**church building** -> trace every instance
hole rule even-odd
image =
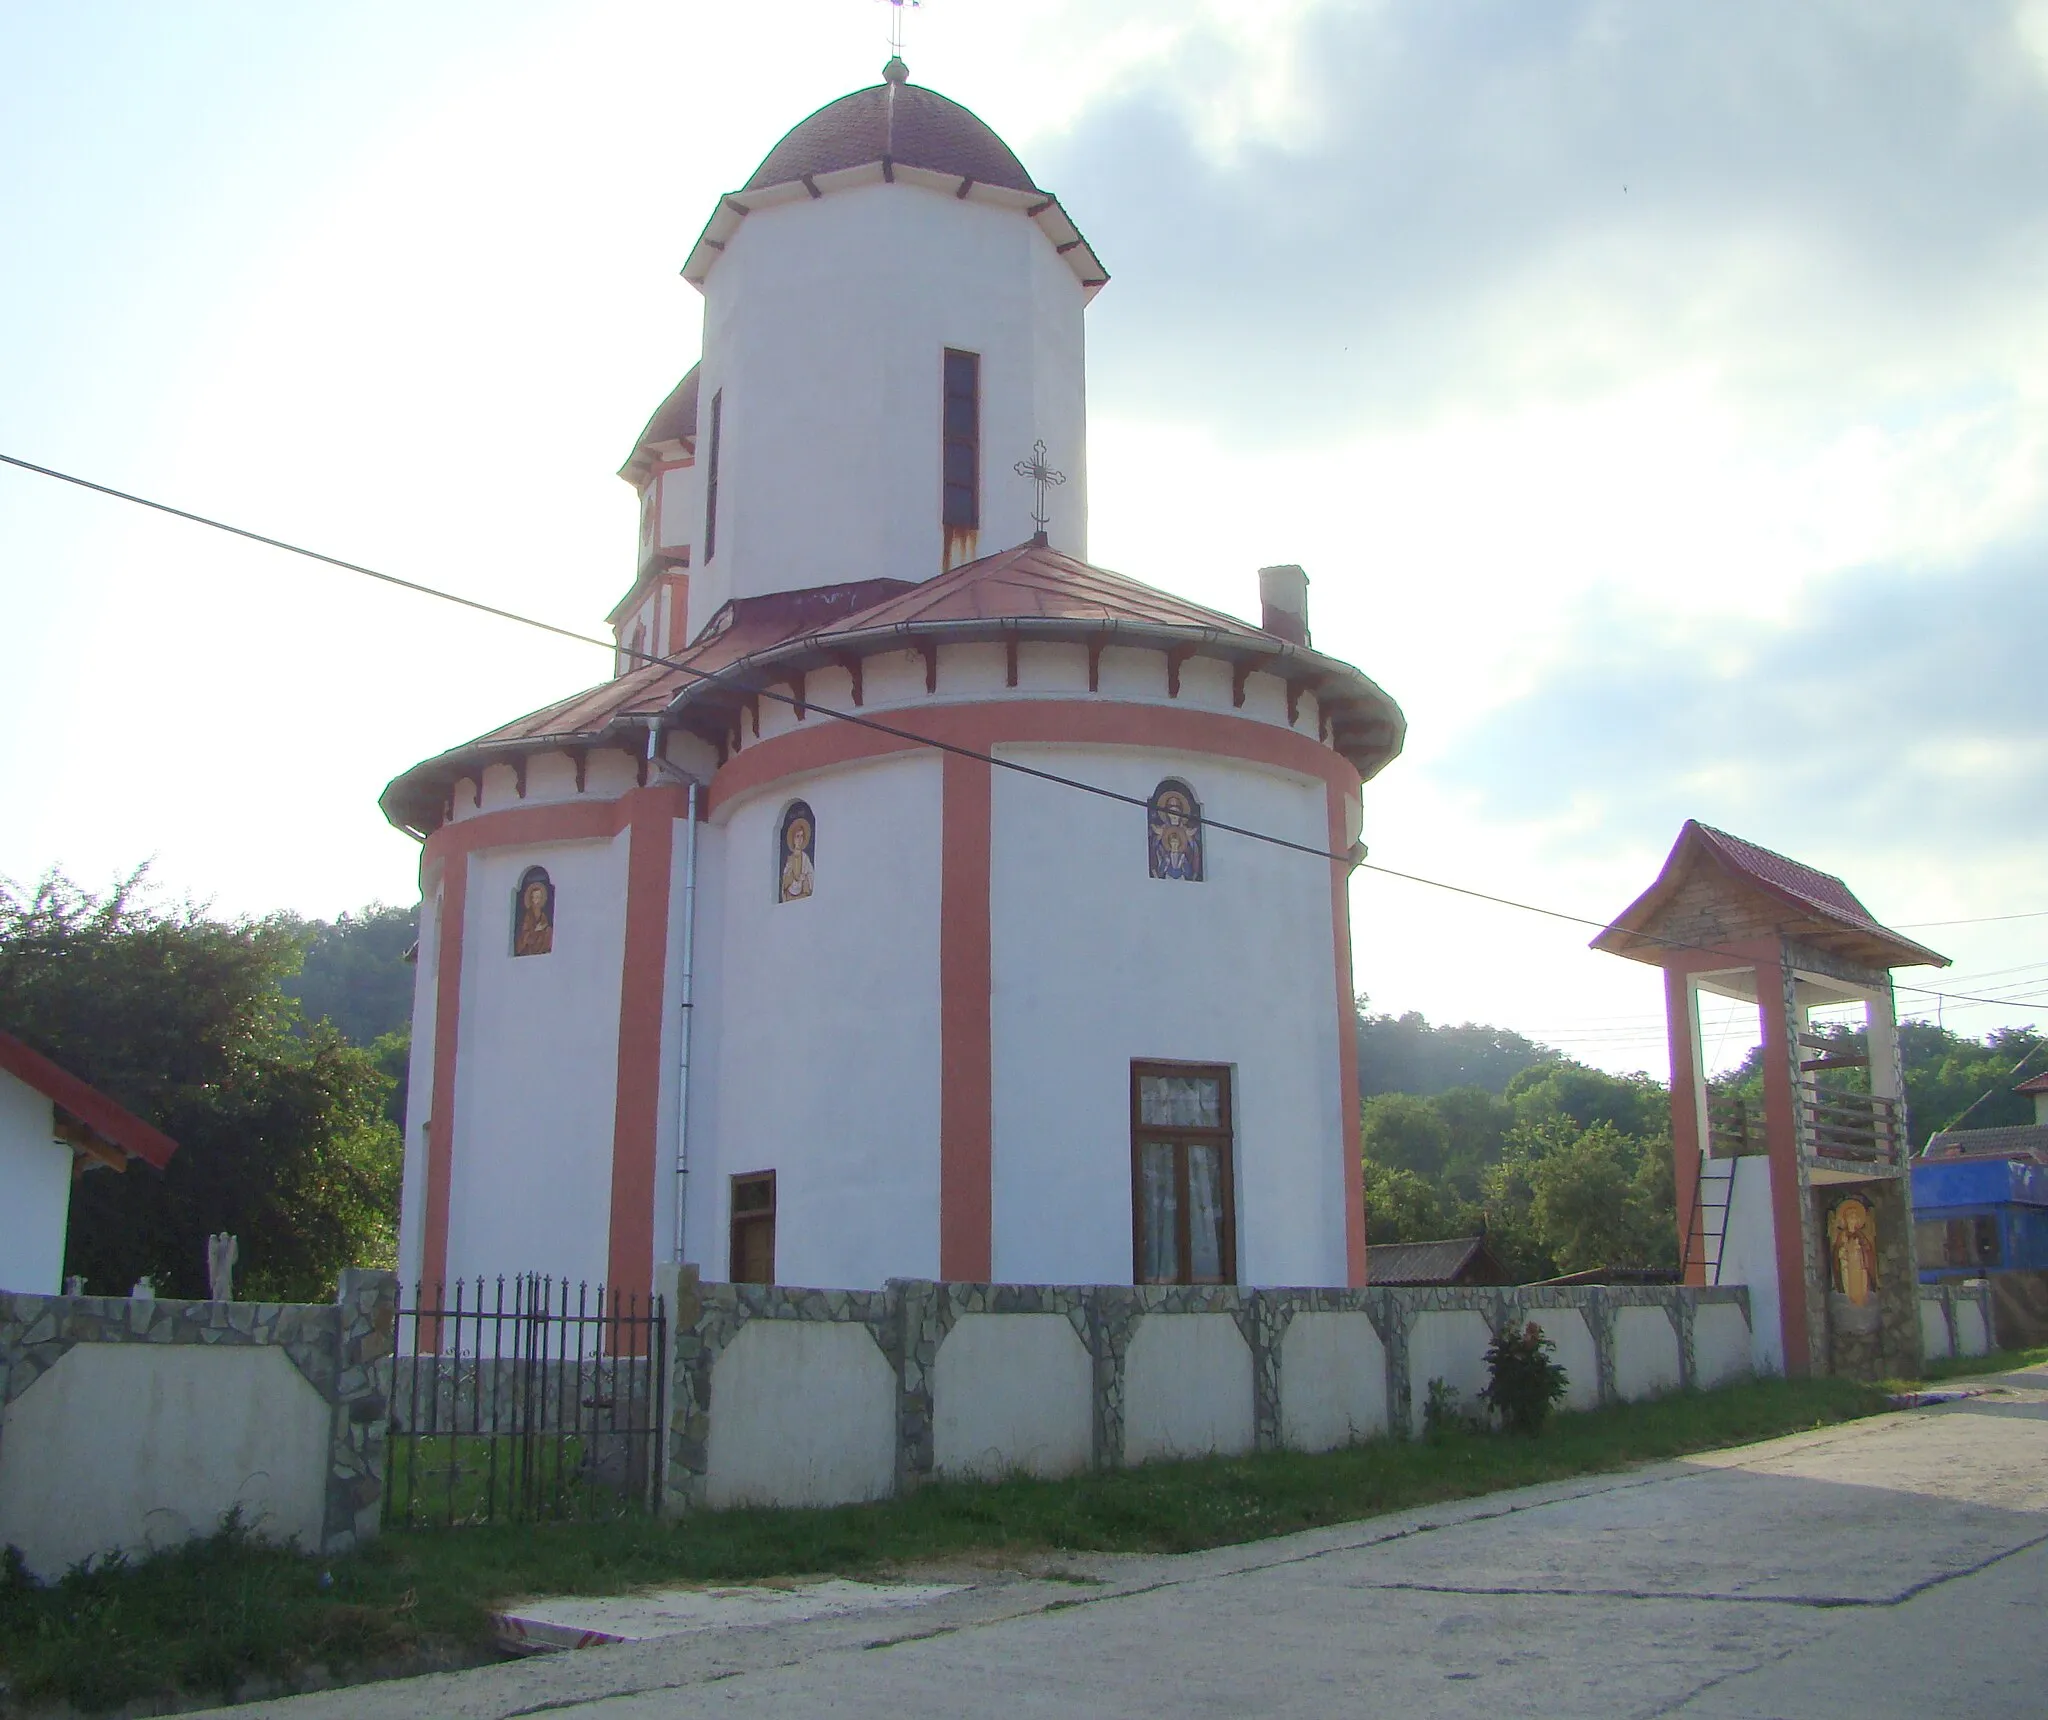
[[[798,124],[712,213],[682,271],[703,297],[702,356],[651,417],[621,472],[641,502],[637,576],[610,618],[618,646],[612,678],[416,765],[390,783],[382,810],[425,845],[400,1259],[409,1283],[536,1271],[644,1291],[659,1260],[689,1260],[709,1279],[868,1289],[889,1280],[1354,1286],[1366,1283],[1347,884],[1360,836],[1362,789],[1402,748],[1402,712],[1370,678],[1311,646],[1303,571],[1260,569],[1258,627],[1088,563],[1084,311],[1108,277],[1087,239],[991,128],[890,61],[881,84],[842,97]]]

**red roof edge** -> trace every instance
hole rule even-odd
[[[164,1169],[177,1148],[176,1142],[5,1031],[0,1031],[0,1068],[35,1089],[130,1156],[140,1158],[157,1169]]]

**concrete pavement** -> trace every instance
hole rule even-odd
[[[1091,1715],[1188,1720],[1209,1716],[1661,1716],[1879,1720],[1944,1712],[1980,1720],[2048,1714],[2048,1369],[2005,1378],[1994,1394],[1611,1477],[1534,1489],[1197,1555],[1072,1559],[1059,1580],[977,1572],[972,1587],[915,1609],[619,1646],[223,1711],[291,1720],[378,1720],[425,1715],[494,1720],[546,1711],[607,1720],[828,1715],[855,1720],[1006,1720]]]

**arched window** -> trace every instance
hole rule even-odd
[[[1168,778],[1159,783],[1148,801],[1148,854],[1151,878],[1200,882],[1204,876],[1201,806],[1190,786],[1181,780]]]
[[[777,902],[788,902],[809,898],[813,893],[816,840],[816,820],[806,801],[799,800],[789,803],[780,823],[777,862]]]
[[[520,878],[513,906],[512,954],[516,957],[543,955],[551,953],[555,915],[555,889],[545,869],[535,866],[527,869]]]

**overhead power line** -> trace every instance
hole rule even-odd
[[[399,576],[241,526],[0,452],[0,462],[18,469],[367,578],[418,595],[442,601],[571,641],[667,668],[701,683],[734,686],[721,671],[706,671],[666,656],[638,649]],[[1609,930],[1609,922],[1372,863],[1351,852],[1343,853],[1203,816],[1203,827],[1447,893],[1599,931]],[[865,715],[835,708],[808,697],[800,702],[808,712],[940,752],[1143,810],[1149,806],[1147,799],[924,735]],[[1939,991],[1894,981],[1894,989],[1951,1003],[1975,1003],[2014,1007],[2010,1000]],[[768,686],[746,685],[746,694],[795,708],[797,696]],[[1644,933],[1645,940],[1667,948],[1718,954],[1710,946]]]

